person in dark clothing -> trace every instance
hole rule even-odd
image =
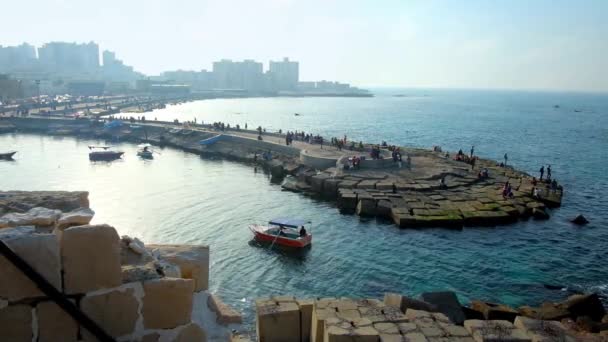
[[[551,174],[551,165],[548,165],[547,170],[547,179],[551,179],[552,175]]]
[[[540,175],[540,181],[544,180],[543,179],[544,171],[544,166],[545,165],[541,166],[540,171],[539,169]]]
[[[307,234],[307,232],[304,226],[302,226],[299,232],[300,236],[301,237],[305,237]]]

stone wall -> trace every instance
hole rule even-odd
[[[85,192],[0,192],[0,239],[12,250],[76,305],[86,315],[118,341],[207,341],[207,332],[200,321],[192,319],[208,306],[194,310],[196,293],[205,293],[208,288],[209,274],[209,248],[205,246],[177,245],[145,245],[136,238],[120,237],[114,227],[107,225],[89,225],[94,213],[89,207]],[[75,321],[49,298],[27,277],[3,256],[0,256],[0,341],[96,341],[95,337]],[[230,323],[239,322],[238,313],[231,312]],[[216,304],[223,307],[216,312],[229,311],[224,304]],[[37,206],[44,204],[51,208]]]

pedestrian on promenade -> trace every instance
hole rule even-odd
[[[539,169],[540,175],[540,180],[542,183],[544,172],[544,166],[545,165],[541,166],[540,171]]]

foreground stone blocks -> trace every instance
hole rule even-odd
[[[32,326],[32,308],[27,305],[14,305],[0,309],[0,341],[31,341],[33,333]]]
[[[299,340],[301,335],[300,324],[300,311],[296,301],[286,302],[279,302],[272,300],[258,300],[256,304],[257,319],[256,330],[259,342],[278,342]]]
[[[517,328],[510,322],[502,320],[492,320],[488,321],[476,320],[468,320],[464,322],[464,326],[468,332],[472,335],[475,341],[480,342],[492,342],[496,341],[507,342],[530,342],[533,340],[522,330]]]
[[[89,224],[93,217],[95,213],[92,209],[88,208],[79,208],[68,213],[62,213],[57,222],[57,227],[61,229],[71,226],[76,226],[85,225]]]
[[[210,309],[216,313],[217,317],[217,323],[225,325],[230,324],[235,324],[242,323],[242,315],[221,301],[221,299],[216,295],[210,293],[208,300],[208,305]]]
[[[144,291],[143,306],[142,310],[144,325],[145,329],[170,329],[190,322],[193,302],[194,281],[189,279],[173,278],[165,278],[161,279],[147,281],[143,283]]]
[[[546,342],[555,341],[574,342],[575,340],[574,336],[569,336],[565,327],[560,322],[554,321],[547,321],[528,318],[526,317],[518,316],[515,320],[514,326],[523,331],[531,338],[533,342]]]
[[[204,330],[195,323],[190,323],[181,329],[174,341],[177,342],[206,342],[207,340],[206,334]]]
[[[518,314],[517,311],[505,305],[485,302],[475,300],[471,302],[471,308],[480,312],[483,314],[486,320],[505,320],[513,322]]]
[[[80,304],[82,311],[86,314],[111,336],[117,337],[131,333],[135,328],[136,322],[139,316],[138,311],[139,303],[135,297],[133,288],[120,288],[97,295],[88,295],[82,299]],[[84,336],[86,340],[95,341],[95,339],[90,333],[86,332]]]
[[[53,302],[49,301],[39,303],[36,307],[36,312],[38,323],[38,342],[56,342],[54,341],[70,342],[78,340],[78,325],[66,312]]]
[[[120,260],[120,244],[118,235],[115,229],[108,225],[88,225],[74,227],[66,229],[61,236],[61,257],[63,265],[65,293],[70,294],[78,294],[104,288],[110,288],[118,286],[122,283]]]
[[[193,279],[195,283],[195,291],[208,290],[209,274],[209,247],[198,245],[147,245],[148,249],[152,251],[152,253],[169,262],[175,264],[180,268],[182,278]]]
[[[11,229],[4,229],[0,231],[0,237],[9,247],[14,252],[22,258],[35,270],[52,284],[56,289],[61,290],[61,280],[59,250],[59,243],[56,236],[52,234],[36,234],[34,227],[20,227]],[[26,298],[44,296],[34,283],[2,256],[0,256],[0,270],[2,270],[2,279],[0,282],[0,297],[12,301],[16,301]]]

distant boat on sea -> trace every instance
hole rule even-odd
[[[16,155],[17,151],[9,151],[11,152],[1,153],[0,154],[0,159],[3,160],[12,160],[15,153]]]
[[[116,151],[110,150],[110,146],[88,146],[90,150],[94,150],[89,153],[89,157],[90,161],[110,161],[120,159],[125,152],[120,151]],[[96,149],[102,149],[102,151],[93,151]]]

